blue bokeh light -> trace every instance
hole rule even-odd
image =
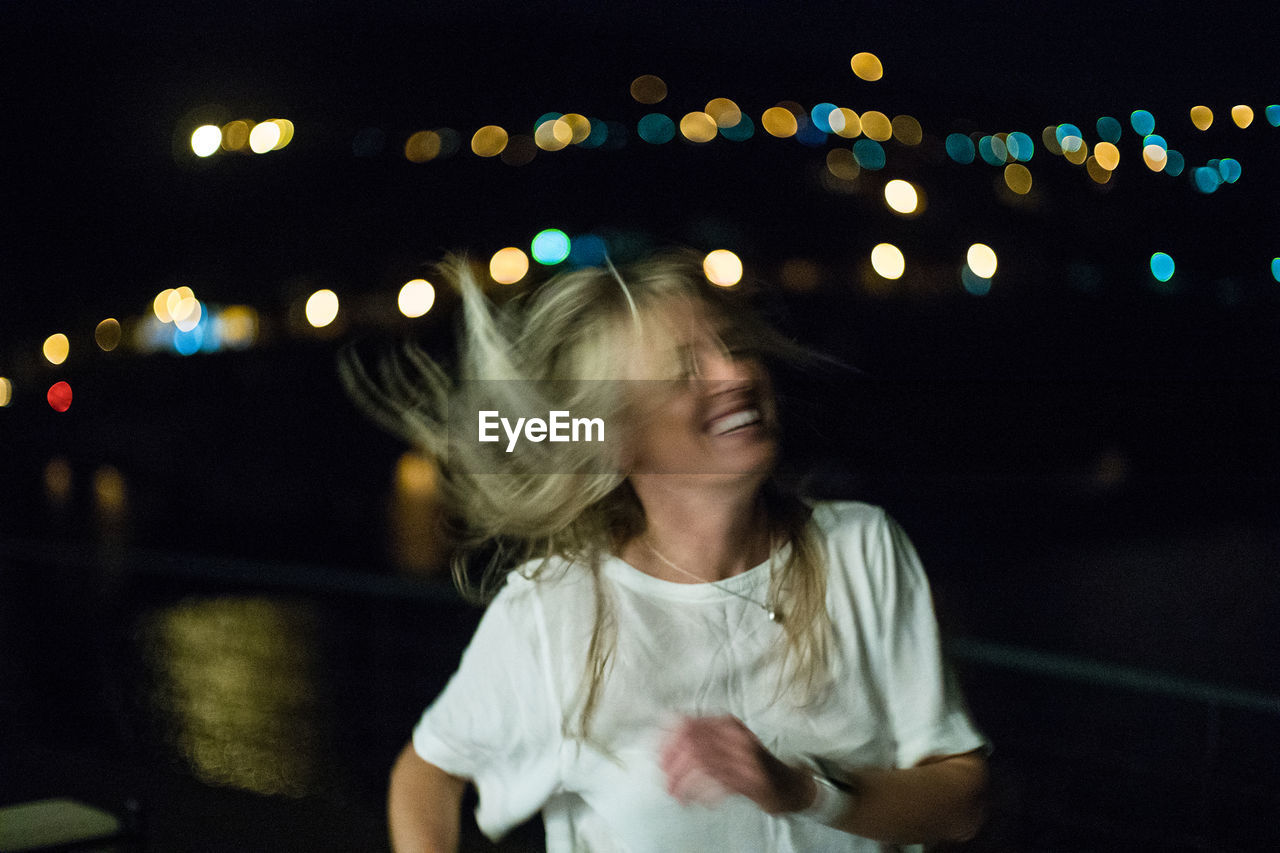
[[[1064,139],[1068,136],[1072,136],[1083,139],[1083,134],[1076,125],[1069,123],[1064,123],[1057,126],[1055,133],[1055,138],[1059,145],[1062,145]]]
[[[828,134],[819,128],[805,116],[801,114],[797,119],[798,128],[795,137],[798,142],[809,147],[815,147],[825,145]]]
[[[879,170],[885,166],[886,159],[885,150],[878,141],[864,138],[856,141],[852,147],[855,159],[862,168],[870,170]]]
[[[988,135],[980,139],[977,146],[979,154],[986,163],[993,166],[999,166],[1005,164],[1007,157],[1007,152],[1003,143],[996,137]]]
[[[1109,116],[1104,116],[1097,119],[1096,126],[1099,137],[1103,140],[1114,144],[1120,140],[1123,131],[1123,127],[1119,120]]]
[[[578,266],[601,266],[609,253],[604,239],[597,235],[589,233],[577,236],[570,243],[570,248],[568,260],[571,265]]]
[[[974,143],[968,136],[958,133],[951,133],[946,137],[945,146],[947,153],[954,162],[967,165],[974,161],[976,154],[976,149]]]
[[[1156,280],[1163,283],[1168,281],[1173,277],[1175,270],[1175,263],[1171,256],[1163,252],[1156,252],[1151,256],[1150,263],[1151,273]]]
[[[1030,161],[1034,154],[1034,142],[1028,134],[1020,131],[1016,131],[1009,134],[1005,142],[1009,155],[1016,160],[1022,162]]]
[[[1149,111],[1140,109],[1132,112],[1130,118],[1130,123],[1134,131],[1139,135],[1144,137],[1154,132],[1155,124],[1155,118]]]
[[[834,131],[830,124],[830,114],[838,108],[834,104],[823,102],[813,107],[810,113],[810,117],[814,125],[824,133],[832,133]]]
[[[544,265],[554,265],[562,262],[569,257],[571,249],[571,242],[567,234],[561,230],[552,228],[541,231],[533,239],[531,243],[531,253],[535,261]]]
[[[1168,174],[1174,177],[1180,176],[1183,172],[1185,168],[1185,158],[1181,153],[1173,149],[1166,150],[1166,164],[1163,171]]]
[[[1206,194],[1215,192],[1222,182],[1221,174],[1217,168],[1212,166],[1202,166],[1193,170],[1192,176],[1194,184],[1197,190]]]
[[[205,327],[203,320],[190,330],[186,331],[174,328],[172,345],[176,353],[185,356],[190,356],[199,351],[203,342]]]
[[[645,141],[652,144],[664,144],[671,141],[675,135],[675,124],[671,118],[661,113],[650,113],[639,120],[637,127],[637,134]]]
[[[1268,122],[1274,127],[1280,127],[1280,105],[1270,105],[1265,108],[1265,115]]]
[[[1155,134],[1149,134],[1143,137],[1143,147],[1154,144],[1167,151],[1168,147],[1167,141],[1162,136]]]
[[[1280,257],[1272,258],[1271,265],[1271,273],[1274,279],[1278,282],[1280,282]]]
[[[1233,158],[1224,158],[1218,162],[1217,167],[1223,181],[1227,183],[1234,183],[1239,180],[1242,171],[1240,163]]]

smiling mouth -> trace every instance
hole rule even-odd
[[[750,408],[731,413],[716,419],[709,426],[708,431],[712,436],[717,437],[757,424],[761,421],[761,415],[759,410],[755,408]]]

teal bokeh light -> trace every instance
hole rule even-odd
[[[664,144],[671,141],[675,135],[675,124],[671,118],[661,113],[650,113],[639,120],[637,127],[637,132],[641,139],[652,144]]]
[[[961,269],[961,278],[964,289],[973,296],[984,297],[989,294],[992,286],[992,279],[982,277],[973,272],[966,262]]]
[[[810,110],[810,117],[814,125],[824,133],[832,133],[834,131],[830,124],[830,114],[838,108],[833,104],[824,102],[817,105]]]
[[[541,231],[533,239],[531,243],[531,253],[534,260],[543,265],[553,265],[561,263],[569,257],[571,250],[571,242],[567,234],[563,231],[553,228]]]
[[[1183,172],[1185,168],[1185,158],[1181,153],[1173,149],[1166,150],[1166,164],[1163,171],[1168,174],[1174,177],[1180,176]]]
[[[602,120],[593,118],[589,120],[591,129],[589,134],[583,141],[579,143],[580,147],[589,149],[602,147],[608,141],[609,133],[608,125]]]
[[[1268,105],[1265,110],[1265,115],[1268,122],[1274,127],[1280,127],[1280,105]]]
[[[1014,159],[1020,162],[1026,162],[1031,160],[1034,154],[1034,142],[1028,134],[1020,131],[1016,131],[1009,134],[1005,142],[1009,155]]]
[[[1144,137],[1154,132],[1155,124],[1155,119],[1152,113],[1146,110],[1136,110],[1131,113],[1130,120],[1131,126],[1136,133]]]
[[[1005,146],[998,138],[988,135],[981,138],[978,143],[977,150],[983,161],[992,166],[999,166],[1005,164],[1007,153]]]
[[[1069,123],[1064,123],[1057,126],[1055,133],[1056,140],[1061,147],[1063,141],[1067,136],[1072,136],[1083,139],[1083,134],[1077,125]]]
[[[720,128],[719,132],[725,138],[731,141],[738,142],[749,140],[754,135],[755,129],[752,120],[743,112],[738,123],[732,127],[726,128]]]
[[[1280,283],[1280,256],[1272,259],[1270,267],[1273,279]]]
[[[577,236],[570,243],[570,248],[568,258],[569,263],[575,266],[598,266],[603,265],[608,253],[607,246],[604,240],[597,235],[588,233]]]
[[[1192,176],[1194,184],[1197,190],[1206,194],[1215,192],[1222,182],[1221,174],[1217,168],[1212,166],[1204,166],[1194,169]]]
[[[1156,134],[1149,134],[1143,137],[1143,144],[1144,148],[1149,145],[1155,144],[1167,152],[1168,148],[1168,144],[1164,137]]]
[[[1240,163],[1233,158],[1224,158],[1218,162],[1217,167],[1223,181],[1227,183],[1234,183],[1239,180],[1242,171]]]
[[[1171,256],[1163,252],[1156,252],[1151,256],[1150,263],[1151,273],[1156,280],[1163,283],[1168,281],[1173,277],[1175,270],[1175,263]]]
[[[885,166],[886,159],[885,150],[878,141],[864,138],[856,141],[852,147],[855,159],[861,168],[871,170],[879,170]]]
[[[976,154],[975,144],[968,136],[958,133],[950,133],[945,140],[945,146],[948,156],[955,162],[967,165],[974,161]]]
[[[1105,141],[1113,143],[1119,142],[1122,134],[1123,128],[1119,120],[1109,116],[1104,116],[1097,119],[1096,126],[1099,137]]]

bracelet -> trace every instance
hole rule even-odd
[[[815,781],[816,793],[813,803],[799,813],[804,816],[828,826],[833,826],[836,820],[847,810],[853,799],[852,794],[824,774],[813,772],[810,777]]]

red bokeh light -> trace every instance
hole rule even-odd
[[[59,381],[50,387],[47,394],[47,399],[49,404],[55,411],[64,412],[68,410],[72,401],[72,390],[70,385],[65,381]]]

